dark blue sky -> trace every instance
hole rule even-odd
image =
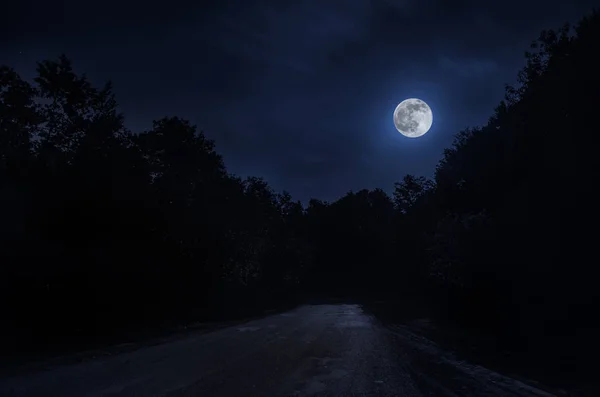
[[[274,188],[289,190],[295,198],[305,200],[310,197],[332,200],[351,190],[380,187],[388,191],[406,173],[431,176],[444,148],[450,145],[453,135],[465,127],[484,124],[503,95],[505,83],[513,83],[524,60],[523,53],[542,28],[556,28],[568,21],[575,22],[596,3],[590,0],[564,2],[535,1],[362,0],[169,1],[162,4],[110,0],[92,3],[70,0],[58,3],[27,0],[11,4],[9,22],[0,26],[0,62],[15,67],[25,77],[31,77],[36,61],[64,53],[74,61],[75,68],[99,83],[112,79],[119,102],[133,131],[148,128],[152,119],[173,115],[189,119],[214,140],[231,173],[264,176]],[[392,114],[396,104],[409,96],[426,100],[434,112],[434,123],[428,134],[418,139],[404,138],[393,127]]]

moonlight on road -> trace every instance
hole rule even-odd
[[[414,98],[403,100],[396,108],[393,116],[395,128],[406,137],[415,138],[419,137],[428,132],[432,124],[433,116],[431,109],[424,101]]]

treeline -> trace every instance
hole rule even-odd
[[[596,278],[596,229],[600,196],[597,188],[600,166],[596,143],[599,130],[596,121],[597,107],[600,102],[600,59],[597,55],[600,41],[600,14],[594,12],[581,20],[573,30],[566,26],[560,29],[543,31],[526,54],[526,66],[519,72],[517,86],[507,86],[505,100],[500,103],[486,125],[460,132],[451,148],[446,150],[436,170],[435,185],[415,222],[428,222],[434,213],[434,222],[426,234],[429,271],[440,306],[449,320],[490,336],[496,350],[511,355],[525,367],[535,368],[547,377],[570,378],[582,387],[585,379],[592,379],[593,364],[599,352],[597,313],[600,308],[600,295]]]
[[[384,297],[425,296],[443,319],[494,337],[495,346],[522,355],[542,357],[557,371],[575,371],[592,352],[598,300],[595,276],[598,171],[596,112],[600,101],[599,14],[594,12],[573,28],[544,31],[526,55],[526,65],[485,126],[460,131],[436,168],[434,180],[408,175],[395,185],[392,197],[381,189],[350,192],[331,204],[314,199],[305,207],[286,193],[276,193],[262,178],[240,178],[228,172],[213,143],[186,121],[175,117],[156,120],[151,130],[133,133],[126,128],[110,86],[96,88],[83,76],[75,73],[67,57],[39,63],[37,77],[29,83],[8,67],[0,67],[0,231],[2,311],[12,348],[34,340],[49,343],[79,335],[213,318],[228,312],[240,314],[294,300],[304,293]]]
[[[215,152],[213,143],[186,121],[176,118],[164,118],[154,122],[151,130],[135,134],[127,130],[109,85],[100,89],[94,88],[85,77],[75,74],[68,59],[62,57],[56,61],[40,62],[34,84],[23,81],[12,69],[0,68],[0,137],[2,217],[2,288],[3,314],[14,336],[24,340],[41,338],[50,342],[74,334],[103,333],[127,327],[203,319],[244,306],[251,306],[280,295],[293,294],[310,259],[310,250],[301,234],[302,206],[287,194],[277,194],[260,178],[241,179],[227,173],[221,157]]]

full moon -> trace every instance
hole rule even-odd
[[[412,138],[416,138],[421,136],[428,132],[431,127],[433,119],[432,111],[426,102],[415,98],[411,98],[403,101],[397,106],[393,114],[394,124],[397,130],[405,136]]]

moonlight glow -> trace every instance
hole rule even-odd
[[[416,138],[421,136],[428,132],[431,127],[433,119],[433,115],[430,107],[422,100],[414,98],[403,100],[396,108],[393,116],[395,128],[404,135],[411,138]]]

